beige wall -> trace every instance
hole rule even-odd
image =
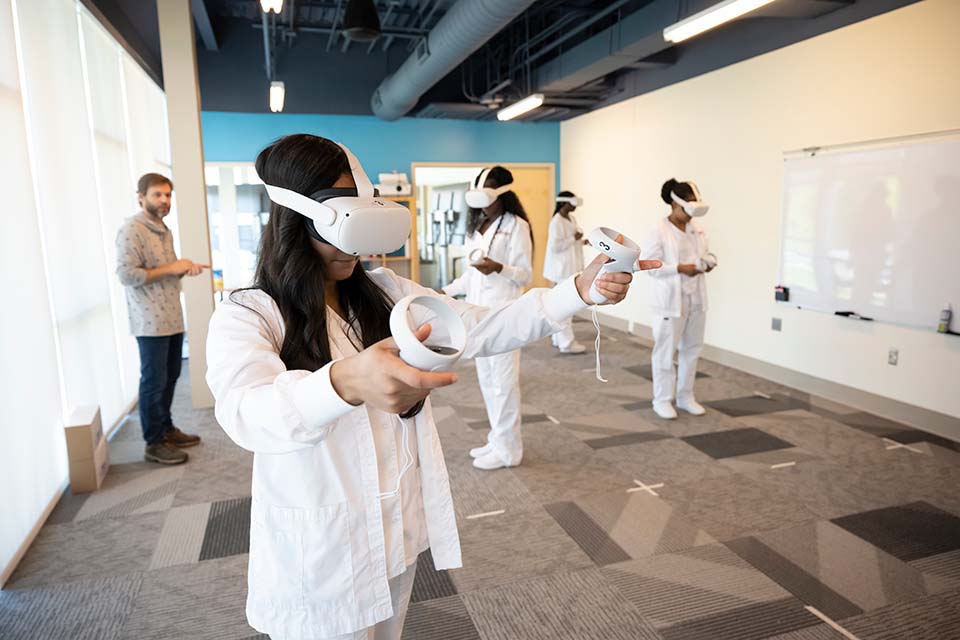
[[[587,204],[577,213],[586,229],[599,224],[616,227],[639,241],[667,209],[658,196],[661,183],[669,177],[695,180],[713,209],[703,222],[722,265],[708,278],[711,303],[706,339],[709,344],[796,371],[953,416],[960,416],[960,395],[955,392],[960,365],[960,338],[878,323],[858,323],[818,312],[795,310],[773,302],[773,287],[777,284],[780,231],[780,192],[783,151],[960,128],[960,36],[960,1],[927,0],[566,122],[561,127],[561,181],[564,187],[584,196]],[[648,325],[648,278],[641,276],[626,302],[605,313]],[[885,364],[889,347],[900,349],[899,367]],[[783,333],[769,330],[772,316],[783,317]]]

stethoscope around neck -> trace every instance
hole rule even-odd
[[[491,254],[492,246],[502,226],[503,221],[508,212],[504,211],[499,216],[496,227],[488,243],[486,250],[479,246],[468,253],[468,261],[471,266],[475,266],[480,263]]]

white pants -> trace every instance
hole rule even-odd
[[[551,337],[553,345],[561,349],[568,349],[575,342],[575,336],[573,328],[573,318],[571,317],[562,322],[563,327],[561,331],[554,333]]]
[[[417,564],[413,564],[403,573],[389,580],[389,585],[394,616],[375,625],[349,634],[335,636],[323,640],[400,640],[411,596]],[[272,636],[273,640],[278,639]]]
[[[655,342],[652,354],[652,368],[654,392],[653,403],[669,403],[676,399],[681,401],[694,398],[693,393],[698,359],[703,347],[706,314],[701,305],[693,303],[690,295],[682,295],[681,317],[656,317],[653,323],[653,334]],[[679,375],[674,363],[674,355],[678,351]]]
[[[506,465],[518,465],[522,459],[523,449],[521,433],[521,397],[519,381],[520,351],[488,357],[479,357],[475,360],[480,385],[491,427],[488,437],[488,441]]]

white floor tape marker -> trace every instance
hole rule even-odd
[[[627,493],[639,492],[640,491],[645,491],[649,493],[654,496],[659,497],[659,493],[656,493],[655,489],[659,489],[665,487],[664,483],[653,484],[651,485],[647,485],[635,479],[633,482],[639,486],[632,488],[626,490]]]
[[[770,395],[754,390],[753,395],[769,400],[772,400],[772,397]]]
[[[770,468],[772,469],[776,469],[794,466],[796,465],[796,461],[789,461],[791,462],[787,462],[771,465]]]
[[[805,606],[805,609],[820,619],[836,631],[849,640],[860,640],[857,637],[842,627],[837,623],[815,608],[811,606]]]
[[[491,516],[498,515],[505,513],[505,510],[501,509],[501,510],[494,511],[476,514],[466,516],[466,519],[477,519]]]
[[[922,454],[923,452],[906,444],[900,443],[888,438],[884,437],[883,440],[887,443],[886,450],[891,450],[901,448],[903,448],[913,452]]]
[[[547,415],[548,420],[552,422],[553,424],[558,425],[560,424],[560,421],[553,417],[554,416]]]

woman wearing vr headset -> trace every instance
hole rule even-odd
[[[207,381],[216,399],[216,419],[235,443],[254,452],[247,606],[247,620],[256,630],[284,640],[330,638],[399,639],[410,597],[418,555],[429,547],[437,570],[461,567],[460,546],[448,477],[428,397],[430,390],[455,383],[456,374],[423,372],[404,363],[390,334],[389,319],[394,303],[410,294],[441,296],[384,268],[366,273],[359,261],[366,254],[394,251],[405,243],[410,229],[410,213],[403,207],[378,197],[358,162],[346,148],[323,138],[303,134],[284,137],[260,152],[255,165],[272,202],[269,221],[263,232],[253,288],[234,293],[212,316],[207,343]],[[513,303],[490,309],[441,297],[462,318],[468,332],[464,357],[488,356],[511,351],[558,330],[562,321],[583,307],[602,261],[593,261],[584,272],[553,289],[534,289]],[[629,274],[606,274],[596,280],[599,288],[614,302],[622,300],[629,288]],[[425,324],[416,333],[424,341],[432,330]]]
[[[645,257],[663,261],[663,267],[648,272],[654,281],[652,299],[654,347],[652,354],[652,368],[654,392],[653,410],[662,419],[674,419],[678,416],[673,404],[696,417],[706,412],[694,397],[694,384],[698,359],[703,346],[707,305],[707,292],[704,274],[716,267],[716,258],[710,253],[706,234],[692,219],[705,215],[709,208],[702,200],[694,182],[680,182],[672,178],[662,185],[661,197],[671,208],[669,216],[661,220],[650,234],[643,251]],[[675,353],[679,363],[679,374],[674,365]]]
[[[464,197],[470,209],[467,224],[466,248],[471,266],[459,277],[444,287],[443,291],[450,296],[465,296],[468,303],[485,307],[494,307],[517,300],[532,277],[532,232],[527,215],[517,195],[511,188],[514,176],[503,166],[493,166],[480,173]],[[478,379],[491,427],[486,445],[470,450],[474,468],[492,470],[520,464],[523,453],[521,426],[521,400],[519,380],[520,350],[476,359]]]
[[[554,283],[558,283],[583,269],[584,261],[582,246],[589,244],[572,213],[582,204],[582,199],[569,191],[562,191],[557,195],[555,210],[548,229],[548,239],[544,267],[544,277]],[[565,354],[583,354],[587,347],[575,341],[572,318],[565,321],[563,330],[552,336],[552,344]]]

